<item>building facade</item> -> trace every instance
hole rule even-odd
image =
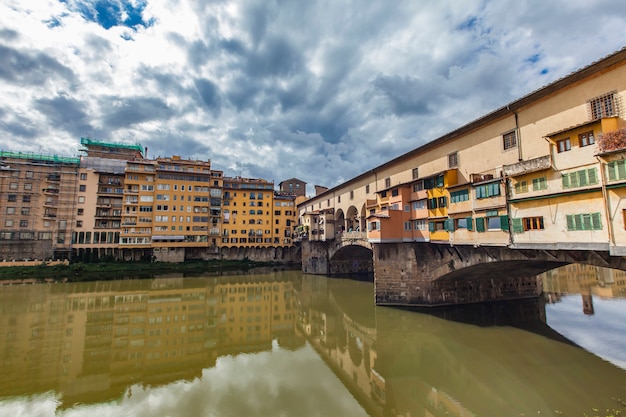
[[[266,180],[236,177],[225,178],[222,171],[213,169],[210,161],[187,159],[175,155],[167,158],[145,159],[142,146],[105,142],[82,138],[84,156],[77,158],[5,152],[0,153],[0,223],[0,259],[4,261],[66,259],[82,261],[113,260],[151,260],[173,262],[204,259],[220,259],[224,248],[244,249],[242,256],[249,257],[247,250],[258,248],[291,248],[294,244],[292,237],[296,223],[295,195],[274,190],[274,183]]]
[[[626,122],[623,104],[626,96],[626,48],[523,97],[474,121],[310,199],[297,206],[302,224],[323,212],[333,214],[323,222],[333,222],[336,230],[347,230],[355,224],[366,225],[367,238],[371,243],[414,242],[424,241],[449,245],[498,246],[539,249],[605,250],[616,256],[626,255],[626,207],[623,196],[626,191]],[[320,240],[335,239],[335,234],[317,233]]]

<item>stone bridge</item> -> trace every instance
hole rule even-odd
[[[328,275],[373,274],[373,267],[372,246],[367,239],[366,232],[346,232],[339,233],[335,239],[324,241],[302,241],[302,270],[304,273]]]
[[[334,275],[373,273],[375,286],[375,301],[380,305],[413,306],[434,306],[476,303],[537,297],[542,293],[542,283],[537,276],[544,272],[567,264],[578,263],[622,270],[626,270],[626,258],[611,256],[606,251],[582,250],[547,250],[513,249],[503,246],[480,246],[435,244],[422,242],[371,244],[365,239],[348,233],[333,241],[304,241],[302,247],[302,269],[304,273]]]

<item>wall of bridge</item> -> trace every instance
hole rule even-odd
[[[302,271],[309,274],[338,275],[373,270],[375,289],[375,300],[377,305],[420,306],[425,307],[480,303],[538,297],[543,291],[543,284],[538,276],[543,272],[569,264],[576,263],[626,270],[626,258],[609,256],[608,251],[578,250],[555,250],[513,249],[503,246],[494,247],[463,245],[448,245],[423,242],[371,244],[372,252],[359,245],[347,245],[332,241],[305,241],[302,245]]]
[[[538,275],[544,272],[567,264],[578,263],[617,269],[626,270],[626,259],[622,257],[611,257],[607,251],[575,250],[558,250],[553,251],[509,249],[508,247],[455,246],[416,242],[414,243],[397,243],[373,244],[375,295],[376,303],[380,305],[419,306],[432,306],[466,304],[537,297],[543,292],[542,283]]]

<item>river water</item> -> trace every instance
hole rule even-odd
[[[304,275],[296,271],[278,271],[232,276],[185,277],[173,275],[153,279],[0,286],[0,416],[60,416],[64,417],[129,416],[406,416],[605,416],[626,414],[626,276],[623,272],[573,265],[543,275],[545,295],[536,300],[420,311],[373,306],[373,283],[353,280]]]

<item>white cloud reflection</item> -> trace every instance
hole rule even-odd
[[[274,417],[289,416],[367,416],[365,412],[309,345],[295,351],[276,348],[266,352],[219,357],[214,367],[204,369],[201,377],[190,381],[179,381],[163,386],[154,387],[138,385],[131,386],[121,398],[114,402],[86,405],[77,405],[61,410],[59,398],[54,392],[26,398],[11,399],[0,402],[0,417],[119,417],[123,416],[144,417],[211,417],[270,416]]]

